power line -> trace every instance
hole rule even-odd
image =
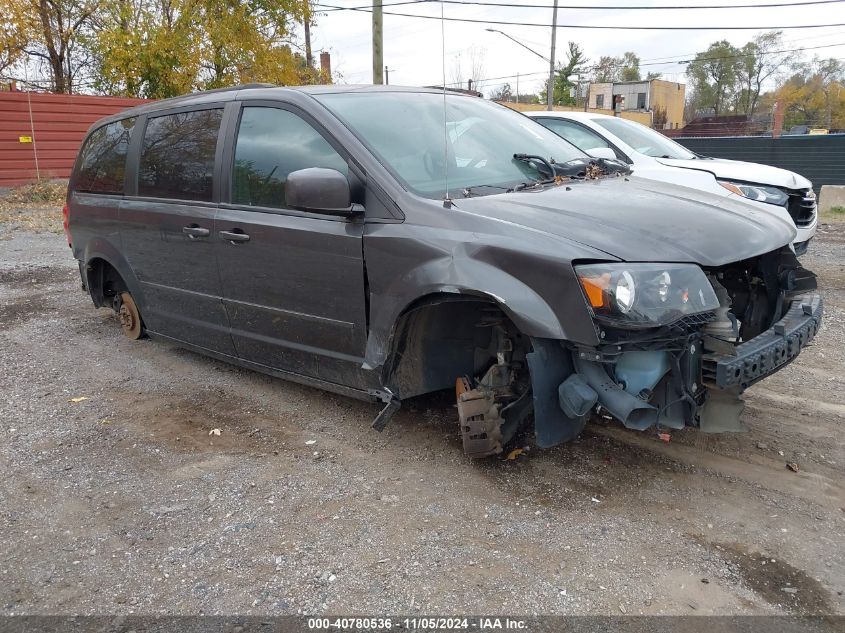
[[[603,25],[557,24],[557,28],[581,29],[624,30],[690,31],[695,30],[774,30],[825,28],[845,26],[845,23],[832,23],[830,24],[796,25],[766,26],[631,26]],[[467,18],[445,17],[403,13],[388,11],[382,11],[386,15],[433,20],[442,20],[456,22],[550,28],[554,25],[547,23],[537,23],[487,20]],[[358,11],[371,13],[373,9],[339,7],[335,5],[321,4],[315,4],[320,9],[333,9],[347,11]]]
[[[841,43],[797,48],[763,52],[713,57],[705,57],[701,58],[695,57],[688,59],[660,62],[640,63],[639,66],[669,65],[678,64],[686,64],[695,61],[716,61],[726,59],[732,59],[796,52],[834,47],[845,46],[845,42]]]
[[[715,61],[749,56],[749,54],[713,57],[663,62],[640,63],[636,67],[662,65],[685,64],[694,61]],[[804,51],[832,47],[845,46],[845,42],[842,43],[816,46],[765,52],[759,55],[765,55]],[[491,81],[503,79],[515,78],[517,74],[505,76],[484,78],[476,81]],[[582,73],[599,69],[599,65],[593,65],[582,69]],[[545,74],[545,72],[536,72],[532,73],[520,73],[519,77],[541,74]],[[624,67],[623,64],[613,64],[612,67]]]
[[[761,3],[741,5],[731,4],[664,6],[631,5],[603,6],[559,5],[558,9],[575,10],[612,10],[616,11],[625,10],[681,10],[714,9],[774,8],[842,3],[845,0],[806,0],[808,1],[777,3]],[[503,2],[488,2],[480,0],[404,0],[399,2],[383,3],[382,7],[411,5],[416,4],[437,3],[457,5],[470,5],[511,8],[541,8],[550,9],[553,5],[543,4],[519,4]],[[340,7],[325,9],[330,11],[347,10],[365,10],[373,5],[363,5],[358,7]]]
[[[676,58],[680,58],[693,57],[701,52],[695,52],[665,56],[654,58],[647,58],[640,61],[645,62],[655,62],[660,61],[666,64],[685,63],[684,58],[677,62]],[[801,41],[805,41],[809,39],[818,40],[824,38],[837,37],[845,35],[844,31],[837,32],[821,35],[815,35],[807,37],[795,38],[785,41],[784,44],[789,45]],[[794,51],[809,50],[813,50],[819,48],[824,48],[824,46],[817,46],[815,47],[800,47],[793,49]],[[829,45],[833,47],[845,45],[845,43]],[[649,64],[640,64],[644,66]]]
[[[714,61],[749,56],[747,55],[734,55],[726,56],[684,60],[669,62],[660,62],[644,63],[638,64],[638,67],[644,66],[667,65],[686,63],[693,61]],[[769,51],[761,55],[795,52],[840,46],[845,46],[845,42],[841,43],[777,51]],[[476,79],[473,81],[484,82],[517,78],[517,73],[511,75]],[[529,73],[518,73],[519,78],[540,75],[547,75],[546,71],[540,71]],[[596,70],[599,68],[596,64],[582,69],[582,73]],[[445,85],[458,85],[458,82],[452,82]],[[622,64],[614,64],[613,67],[622,67]],[[502,84],[493,84],[496,85],[504,85]]]
[[[640,66],[653,65],[667,65],[687,63],[688,59],[676,59],[679,58],[694,58],[701,51],[682,54],[678,54],[654,58],[646,58],[641,60]],[[818,39],[843,35],[845,32],[830,33],[832,34],[802,38],[796,38],[783,43],[789,44],[810,39]],[[843,43],[811,47],[798,47],[785,52],[795,52],[830,47],[845,46],[845,41]],[[770,51],[762,54],[775,53],[779,51]],[[645,62],[656,62],[654,63],[643,63]],[[528,40],[524,40],[531,44]]]

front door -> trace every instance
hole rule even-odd
[[[363,221],[299,211],[285,207],[285,183],[289,172],[310,167],[332,168],[347,174],[347,162],[322,133],[299,113],[283,107],[249,105],[242,107],[229,168],[231,176],[230,204],[222,204],[215,222],[215,238],[223,296],[237,352],[242,359],[280,370],[351,386],[363,386],[361,369],[366,341],[366,311],[362,243]]]
[[[143,295],[142,316],[149,331],[234,357],[235,351],[222,301],[214,247],[214,219],[217,209],[214,193],[215,160],[223,111],[219,106],[205,109],[156,116],[148,119],[140,146],[136,195],[128,196],[121,204],[121,239],[124,252],[140,284]]]

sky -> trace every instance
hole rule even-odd
[[[384,8],[384,63],[388,66],[391,85],[442,85],[444,52],[446,85],[453,81],[455,65],[462,65],[464,78],[469,77],[470,58],[483,58],[485,78],[502,78],[488,80],[482,89],[488,94],[507,81],[515,89],[516,73],[520,73],[520,93],[538,91],[549,64],[499,33],[487,32],[487,28],[499,29],[547,58],[550,54],[551,27],[514,26],[513,22],[551,24],[553,0],[476,0],[480,2],[502,2],[521,6],[511,7],[443,4],[445,17],[502,21],[503,25],[449,22],[437,20],[388,15],[390,11],[440,17],[441,6],[437,1]],[[845,2],[791,7],[745,8],[747,4],[783,3],[787,0],[559,0],[559,4],[579,7],[602,6],[620,7],[612,10],[558,9],[559,25],[684,26],[740,26],[745,27],[845,23]],[[676,63],[706,49],[711,42],[724,39],[740,47],[761,31],[758,27],[745,30],[605,30],[558,27],[556,61],[563,63],[569,40],[579,43],[590,62],[597,62],[601,55],[617,56],[632,50],[643,60],[641,70],[662,72],[664,79],[685,83],[684,65]],[[372,83],[371,13],[345,10],[319,13],[312,31],[312,46],[316,56],[321,49],[331,53],[336,82],[349,84]],[[787,49],[835,45],[805,52],[807,59],[815,55],[845,59],[845,26],[783,31]],[[368,0],[315,0],[317,6],[368,7]],[[625,10],[624,6],[685,6],[684,10]],[[717,4],[743,8],[717,9],[693,9],[697,5]],[[537,4],[544,8],[524,7]],[[400,0],[384,0],[385,4]]]

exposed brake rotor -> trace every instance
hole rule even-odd
[[[141,317],[138,309],[130,293],[123,291],[120,295],[120,306],[118,310],[118,316],[124,335],[133,340],[139,339],[143,333],[143,327]]]

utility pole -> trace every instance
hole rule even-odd
[[[557,18],[558,6],[558,0],[554,0],[554,4],[551,43],[551,48],[549,78],[549,83],[547,91],[547,111],[553,111],[554,87],[556,41]]]
[[[383,72],[383,15],[382,0],[373,0],[372,21],[372,40],[373,74],[373,84],[379,85],[384,83]]]
[[[311,43],[310,25],[311,11],[310,1],[306,3],[304,21],[304,33],[305,37],[306,59],[307,66],[309,69],[313,68],[313,59]]]
[[[389,85],[389,69],[386,65],[384,68],[385,85]]]
[[[516,102],[518,105],[520,101],[519,96],[519,72],[517,72],[516,79]]]

